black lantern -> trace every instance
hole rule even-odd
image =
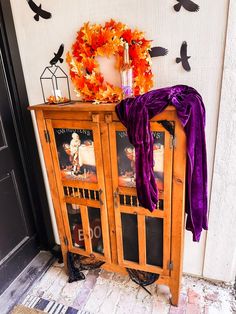
[[[69,102],[71,101],[70,93],[68,76],[66,74],[61,68],[62,67],[55,65],[51,65],[53,66],[47,66],[44,70],[40,77],[40,79],[44,103],[53,103],[57,104]]]

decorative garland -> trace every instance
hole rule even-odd
[[[129,51],[131,64],[133,68],[133,87],[135,96],[142,94],[150,90],[153,85],[153,75],[151,69],[151,58],[149,52],[151,48],[150,41],[145,39],[143,32],[136,30],[133,31],[124,24],[111,20],[103,26],[97,24],[91,25],[89,22],[84,24],[77,34],[76,40],[72,46],[72,53],[68,52],[66,60],[70,68],[70,75],[78,97],[86,101],[107,102],[116,102],[122,100],[122,91],[120,87],[114,86],[105,80],[99,69],[99,64],[96,59],[96,56],[109,57],[115,54],[116,58],[116,67],[119,71],[123,63],[123,53],[125,40],[129,45]]]

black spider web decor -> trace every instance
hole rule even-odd
[[[130,279],[138,285],[142,287],[147,293],[151,295],[150,291],[144,287],[153,284],[159,277],[161,275],[157,274],[139,270],[132,269],[130,268],[126,268],[127,271],[129,275]]]
[[[92,254],[89,257],[80,255],[81,254],[76,254],[69,252],[67,253],[68,275],[69,275],[68,282],[70,283],[75,281],[84,280],[85,276],[82,271],[85,270],[99,269],[105,262],[102,261],[98,259]]]

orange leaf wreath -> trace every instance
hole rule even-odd
[[[119,71],[123,63],[123,58],[124,44],[126,41],[129,45],[129,51],[131,63],[133,70],[133,88],[135,96],[142,94],[150,90],[153,85],[153,75],[151,69],[151,58],[148,51],[151,49],[150,41],[144,38],[144,33],[137,30],[132,31],[124,24],[111,20],[103,26],[97,24],[91,25],[89,22],[84,24],[82,28],[78,31],[76,40],[72,46],[72,53],[68,52],[66,60],[70,68],[70,75],[78,97],[86,101],[107,102],[116,102],[122,100],[122,89],[105,81],[103,76],[100,72],[98,63],[95,58],[97,56],[104,56],[109,58],[112,54],[116,56],[116,67]]]

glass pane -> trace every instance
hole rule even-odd
[[[79,205],[75,204],[71,204],[67,203],[66,206],[67,206],[67,210],[70,228],[71,233],[72,241],[73,246],[77,247],[81,249],[85,249],[84,235],[83,230],[81,215],[80,209]]]
[[[163,219],[154,217],[145,217],[146,229],[146,260],[147,264],[163,267]]]
[[[133,146],[129,141],[128,136],[126,131],[116,131],[117,156],[118,166],[118,170],[119,186],[130,187],[135,187],[136,183],[135,166],[135,150]],[[163,190],[164,186],[164,139],[165,133],[161,132],[153,131],[154,143],[153,147],[154,159],[154,174],[156,179],[157,185],[159,190]]]
[[[103,244],[102,230],[101,219],[100,208],[88,207],[88,212],[90,228],[90,235],[92,243],[92,247],[93,251],[104,255]]]
[[[124,259],[130,261],[136,262],[138,263],[139,262],[138,243],[138,238],[137,219],[137,215],[122,213],[121,214],[122,231],[123,245],[123,249]]]
[[[96,168],[93,135],[93,131],[88,129],[73,129],[55,128],[54,131],[57,149],[58,155],[62,178],[73,180],[78,180],[92,182],[97,182]]]
[[[117,156],[118,164],[118,170],[119,184],[120,186],[133,187],[135,186],[135,151],[133,146],[129,141],[128,136],[126,131],[116,131]]]

